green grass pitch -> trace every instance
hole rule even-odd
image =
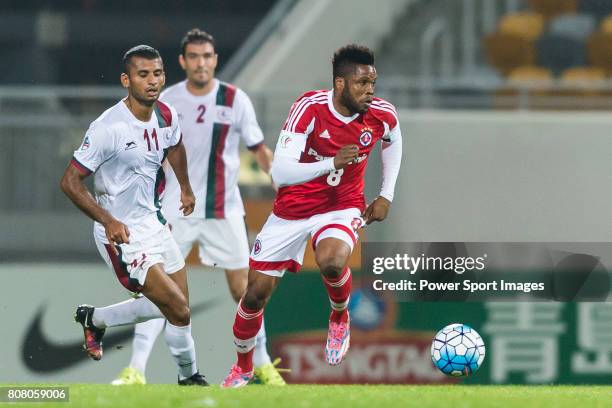
[[[469,407],[518,407],[522,408],[543,407],[609,407],[612,394],[612,386],[456,386],[347,385],[330,386],[316,385],[292,385],[281,387],[254,385],[241,389],[221,389],[217,386],[206,388],[168,385],[124,386],[69,384],[70,403],[36,403],[0,404],[0,406],[71,407],[139,407],[153,408],[162,407],[291,407],[299,408],[316,407],[343,408],[356,407],[417,407],[421,408],[430,407],[458,408]]]

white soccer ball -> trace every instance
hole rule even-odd
[[[485,356],[485,346],[481,337],[474,329],[467,325],[455,323],[445,327],[437,333],[433,340],[431,348],[431,353],[433,364],[441,371],[445,374],[456,377],[467,376],[472,374],[477,371],[482,364]]]

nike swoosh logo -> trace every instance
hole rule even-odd
[[[76,341],[65,341],[53,342],[49,340],[42,330],[42,321],[47,305],[43,304],[39,308],[25,333],[21,348],[21,359],[25,366],[30,370],[37,373],[50,373],[61,370],[86,361],[91,360],[83,350],[83,339]],[[113,328],[103,338],[104,355],[114,350],[121,348],[121,344],[132,339],[134,330],[132,325],[125,328]],[[191,313],[194,315],[210,309],[220,303],[221,299],[211,299],[191,307]]]

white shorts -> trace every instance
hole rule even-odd
[[[144,284],[149,268],[156,264],[163,264],[164,270],[167,274],[172,274],[182,269],[185,265],[184,259],[167,225],[161,232],[141,241],[117,246],[119,254],[115,254],[110,244],[106,244],[95,238],[96,245],[100,254],[107,264],[115,273],[121,284],[131,292],[140,292]]]
[[[335,238],[346,242],[352,250],[359,237],[357,231],[366,224],[361,217],[361,212],[354,208],[314,215],[308,219],[294,220],[287,220],[271,214],[257,237],[252,250],[249,263],[250,268],[271,276],[282,277],[285,271],[298,272],[301,267],[308,239],[312,238],[313,249],[316,249],[318,242],[325,238]]]
[[[243,216],[234,216],[222,219],[211,219],[184,217],[169,220],[173,234],[183,256],[187,257],[194,244],[198,244],[200,260],[204,264],[230,270],[249,268],[249,247],[245,222]]]

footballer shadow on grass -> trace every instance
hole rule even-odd
[[[41,374],[49,374],[86,361],[90,360],[83,348],[83,340],[57,341],[50,340],[42,330],[42,322],[44,314],[47,308],[43,303],[38,309],[26,331],[22,342],[21,353],[22,362],[30,371]],[[132,325],[122,329],[115,329],[105,335],[103,341],[105,353],[123,348],[124,343],[132,339],[134,330]],[[210,309],[223,302],[219,297],[201,302],[191,307],[192,316]]]

